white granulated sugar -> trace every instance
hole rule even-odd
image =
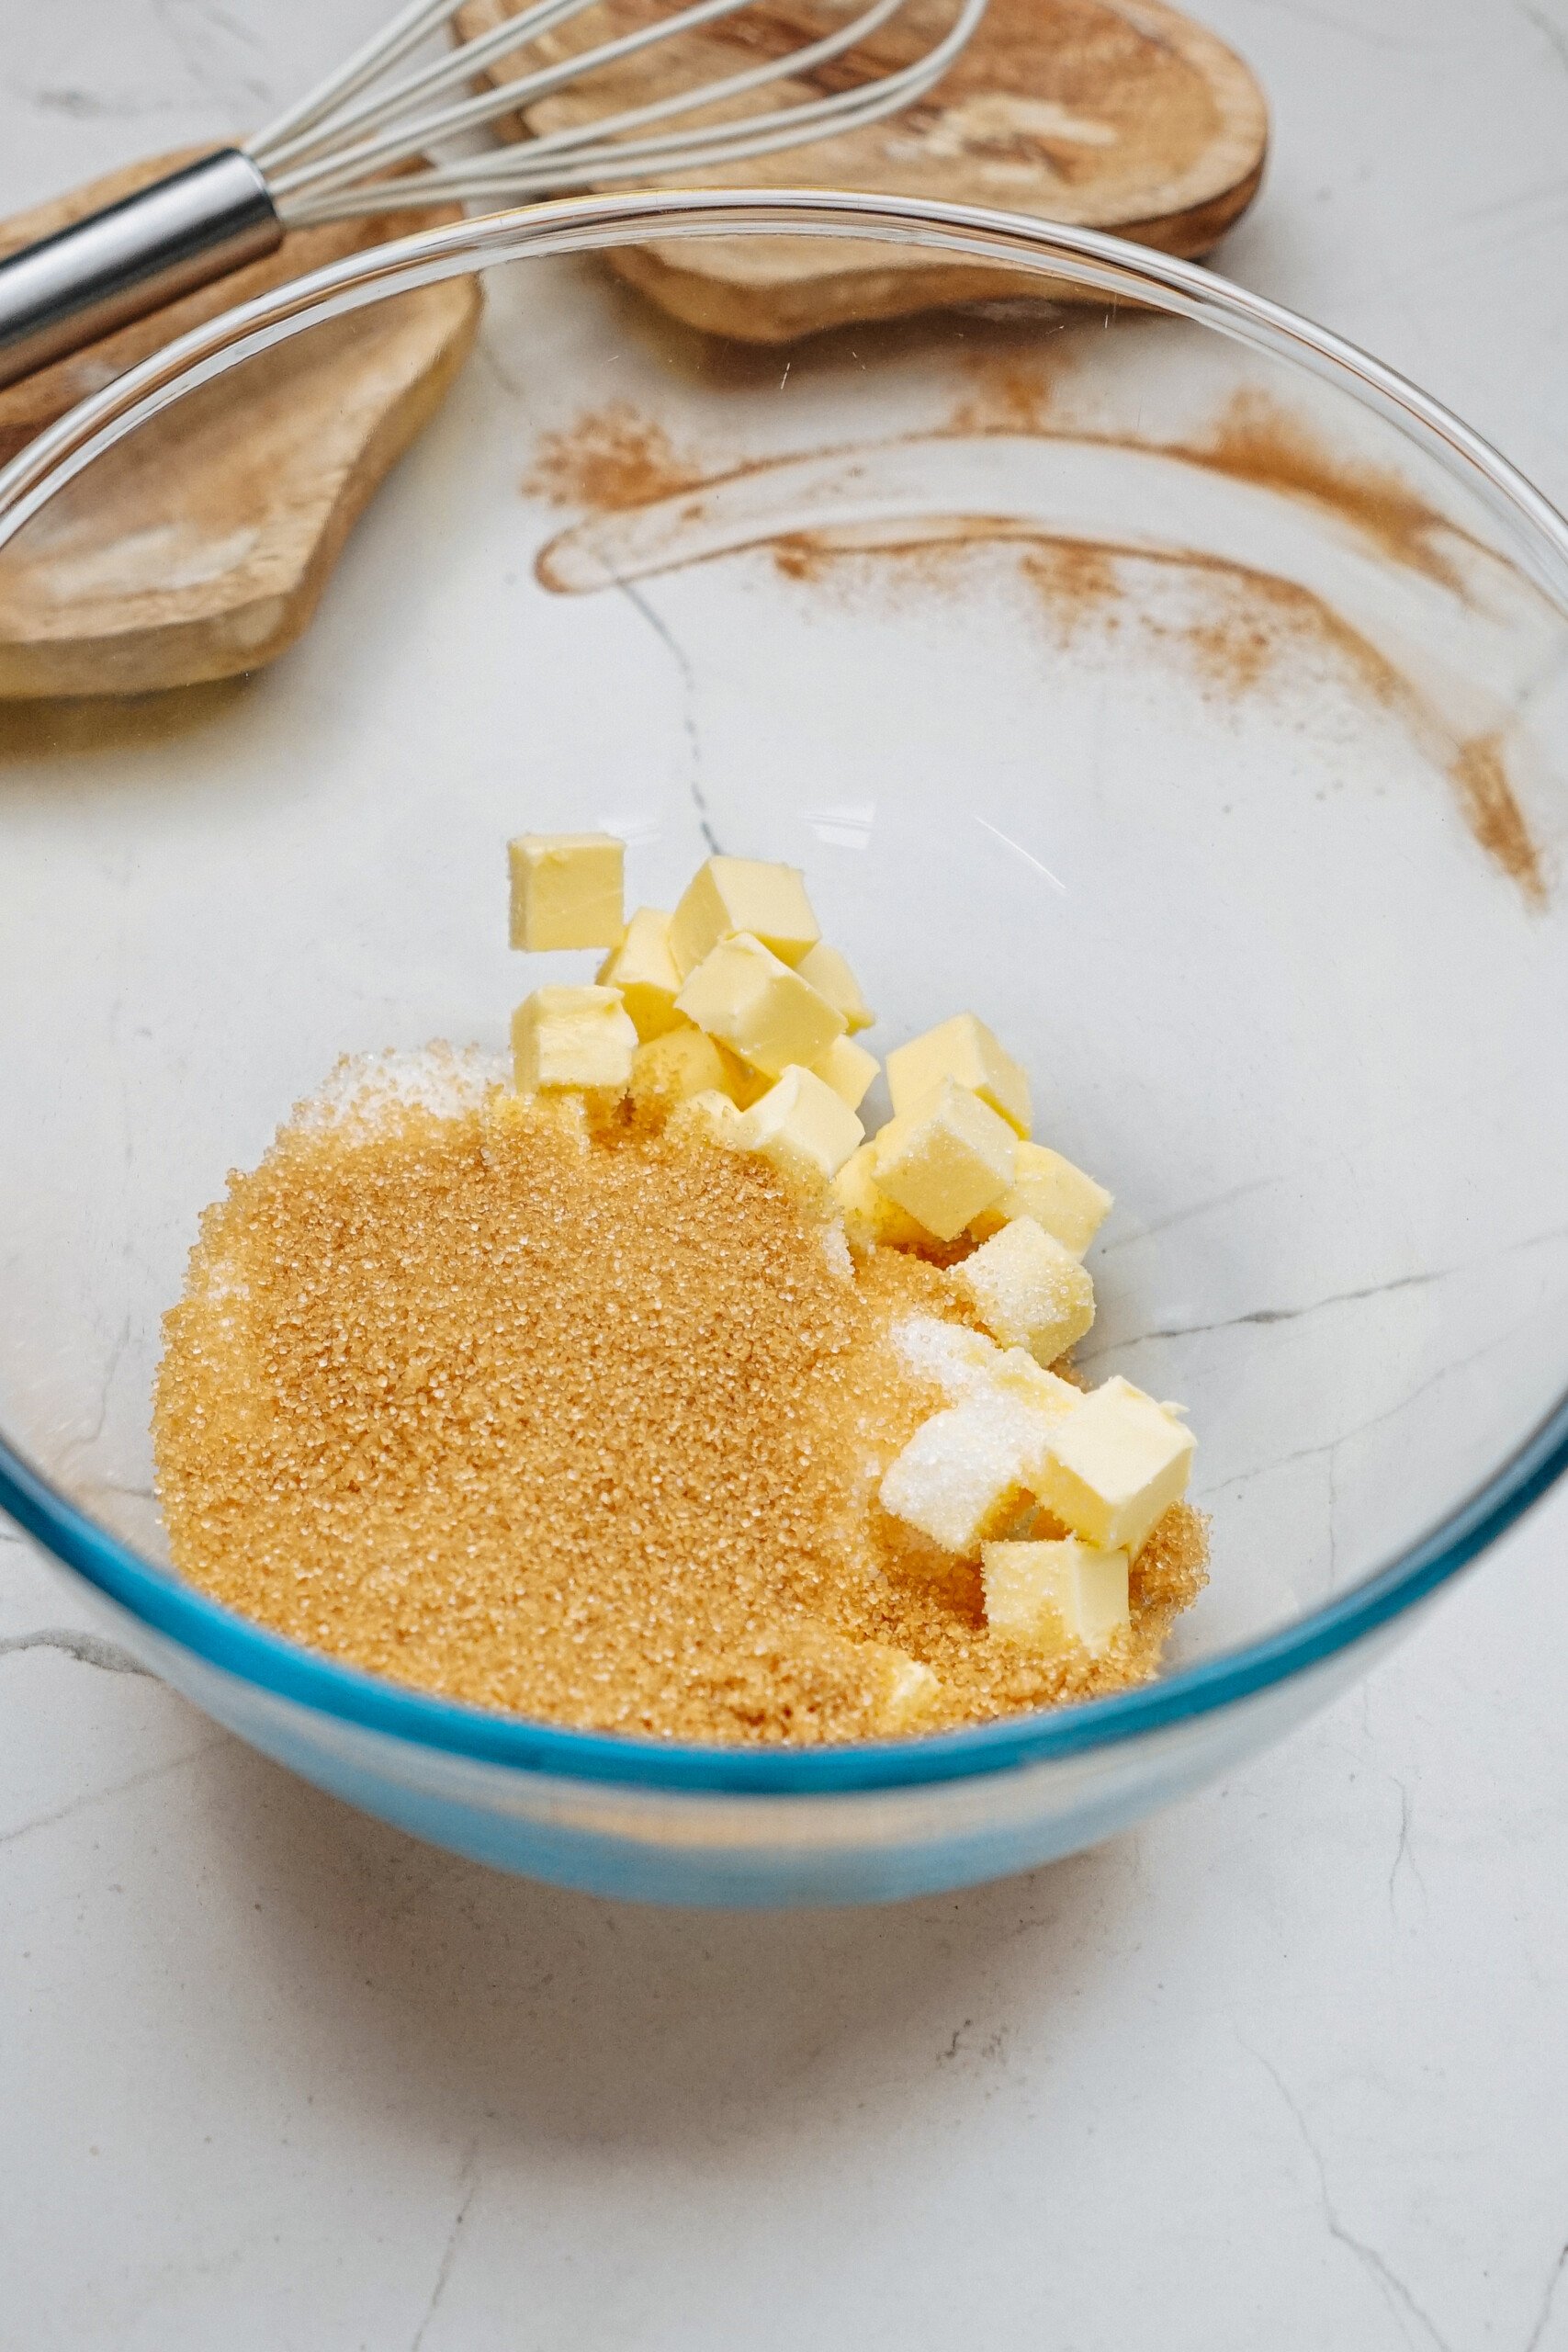
[[[893,1328],[893,1340],[906,1366],[919,1377],[931,1381],[954,1402],[977,1394],[994,1377],[1003,1363],[1003,1352],[991,1340],[965,1327],[930,1314],[920,1313],[902,1317]]]
[[[251,1294],[251,1284],[220,1262],[208,1271],[198,1288],[193,1282],[190,1295],[198,1295],[209,1304],[222,1305],[233,1299],[247,1299]]]
[[[389,1113],[418,1107],[438,1117],[457,1117],[478,1107],[492,1088],[508,1080],[511,1069],[504,1058],[470,1046],[458,1049],[439,1039],[420,1049],[388,1049],[384,1052],[342,1057],[316,1093],[296,1106],[290,1124],[311,1132],[353,1124],[376,1124]]]
[[[1026,1403],[992,1391],[942,1409],[920,1426],[885,1475],[879,1494],[884,1508],[950,1551],[964,1556],[977,1556],[979,1546],[1010,1502],[1037,1485],[1043,1464],[1046,1426],[1043,1417]]]
[[[831,1271],[844,1280],[853,1282],[854,1267],[842,1221],[832,1221],[824,1227],[821,1238],[823,1251]]]

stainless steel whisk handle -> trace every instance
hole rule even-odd
[[[231,147],[200,159],[0,262],[0,388],[221,277],[276,250],[285,232],[264,176],[248,154]]]

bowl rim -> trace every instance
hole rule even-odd
[[[237,1615],[146,1560],[62,1492],[0,1433],[0,1507],[48,1550],[130,1616],[208,1666],[299,1707],[359,1728],[482,1764],[573,1780],[713,1793],[810,1796],[920,1785],[1008,1771],[1110,1747],[1246,1701],[1360,1644],[1430,1594],[1494,1543],[1568,1469],[1568,1391],[1499,1466],[1429,1528],[1354,1586],[1279,1630],[1115,1696],[920,1738],[802,1748],[705,1746],[549,1725],[454,1702],[344,1666]],[[0,548],[74,477],[162,409],[273,345],[325,320],[434,282],[519,259],[710,235],[813,234],[918,244],[1068,281],[1208,327],[1333,383],[1385,418],[1483,500],[1534,583],[1568,617],[1568,521],[1489,444],[1407,379],[1331,332],[1198,266],[1108,235],[984,208],[825,190],[664,190],[565,198],[425,230],[323,266],[207,321],[66,413],[0,469]]]

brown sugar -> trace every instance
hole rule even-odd
[[[554,504],[598,512],[615,511],[654,501],[711,480],[715,464],[681,456],[662,426],[622,401],[584,412],[568,426],[543,435],[523,488]]]
[[[1476,844],[1515,883],[1532,911],[1547,904],[1550,876],[1494,732],[1458,741],[1414,676],[1404,676],[1336,610],[1300,584],[1195,548],[1166,550],[1067,540],[992,515],[926,517],[906,538],[880,524],[878,538],[827,530],[784,532],[770,544],[775,571],[792,583],[851,605],[908,592],[967,597],[974,583],[962,560],[964,551],[1010,539],[1019,541],[1018,568],[1059,646],[1094,628],[1165,645],[1186,659],[1212,698],[1235,701],[1284,684],[1293,665],[1327,656],[1373,702],[1402,713],[1417,741],[1436,752]],[[1463,597],[1466,583],[1454,557],[1466,534],[1393,469],[1326,447],[1303,420],[1253,386],[1236,390],[1207,429],[1176,444],[1096,431],[1086,436],[1103,447],[1158,454],[1320,507],[1354,525],[1389,559]],[[728,457],[678,453],[661,426],[625,403],[612,403],[543,438],[525,487],[558,503],[601,514],[704,490],[750,469]],[[1056,418],[1061,384],[1082,356],[1078,341],[1060,334],[1043,350],[1035,330],[1026,348],[1012,339],[964,357],[970,389],[946,417],[944,433],[1075,438],[1079,431]],[[1141,616],[1137,577],[1153,567],[1185,571],[1204,610],[1177,628]],[[708,560],[712,546],[694,533],[689,553],[671,555],[669,565]],[[547,546],[536,567],[545,587],[561,585]]]
[[[1049,431],[1060,378],[1072,366],[1077,348],[1063,338],[1043,350],[984,352],[964,355],[964,363],[970,389],[953,407],[945,429],[958,435],[995,432],[1036,435]]]
[[[1538,911],[1547,901],[1546,876],[1540,854],[1509,780],[1499,739],[1494,734],[1472,739],[1459,746],[1450,771],[1459,790],[1465,820],[1475,840],[1519,886],[1528,903]]]
[[[1105,547],[1073,540],[1042,540],[1020,555],[1022,574],[1043,602],[1064,641],[1069,640],[1079,627],[1091,618],[1113,629],[1119,625],[1119,616],[1112,610],[1122,594],[1113,552]]]
[[[1256,388],[1245,388],[1235,394],[1209,435],[1197,446],[1178,453],[1213,469],[1324,505],[1348,517],[1375,539],[1390,558],[1458,591],[1463,583],[1440,542],[1456,526],[1390,468],[1327,450],[1304,424]]]
[[[175,1567],[220,1601],[347,1663],[449,1697],[553,1723],[699,1741],[813,1743],[876,1736],[902,1659],[932,1667],[941,1684],[924,1730],[1120,1688],[1152,1675],[1171,1621],[1204,1582],[1203,1521],[1181,1505],[1169,1513],[1134,1567],[1132,1627],[1107,1654],[1038,1660],[986,1634],[977,1569],[953,1565],[879,1508],[880,1473],[941,1397],[904,1363],[889,1330],[909,1310],[953,1311],[939,1269],[889,1249],[851,1261],[838,1229],[761,1159],[623,1112],[592,1127],[582,1111],[471,1086],[442,1100],[440,1065],[431,1082],[355,1089],[303,1111],[204,1220],[184,1298],[168,1315],[153,1422],[160,1493]]]

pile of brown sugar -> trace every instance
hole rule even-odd
[[[832,1224],[761,1159],[628,1113],[591,1127],[581,1103],[483,1088],[450,1057],[378,1081],[350,1074],[325,1102],[303,1106],[262,1162],[205,1216],[185,1295],[167,1317],[153,1423],[159,1491],[175,1567],[220,1602],[341,1660],[445,1696],[558,1724],[710,1742],[822,1742],[878,1736],[898,1669],[913,1657],[940,1678],[922,1731],[1127,1686],[1153,1674],[1171,1620],[1204,1582],[1203,1521],[1178,1504],[1134,1564],[1131,1626],[1104,1655],[1039,1659],[986,1633],[978,1571],[933,1553],[875,1500],[881,1473],[941,1396],[909,1370],[888,1335],[910,1310],[951,1311],[938,1270],[892,1249],[852,1261]]]

